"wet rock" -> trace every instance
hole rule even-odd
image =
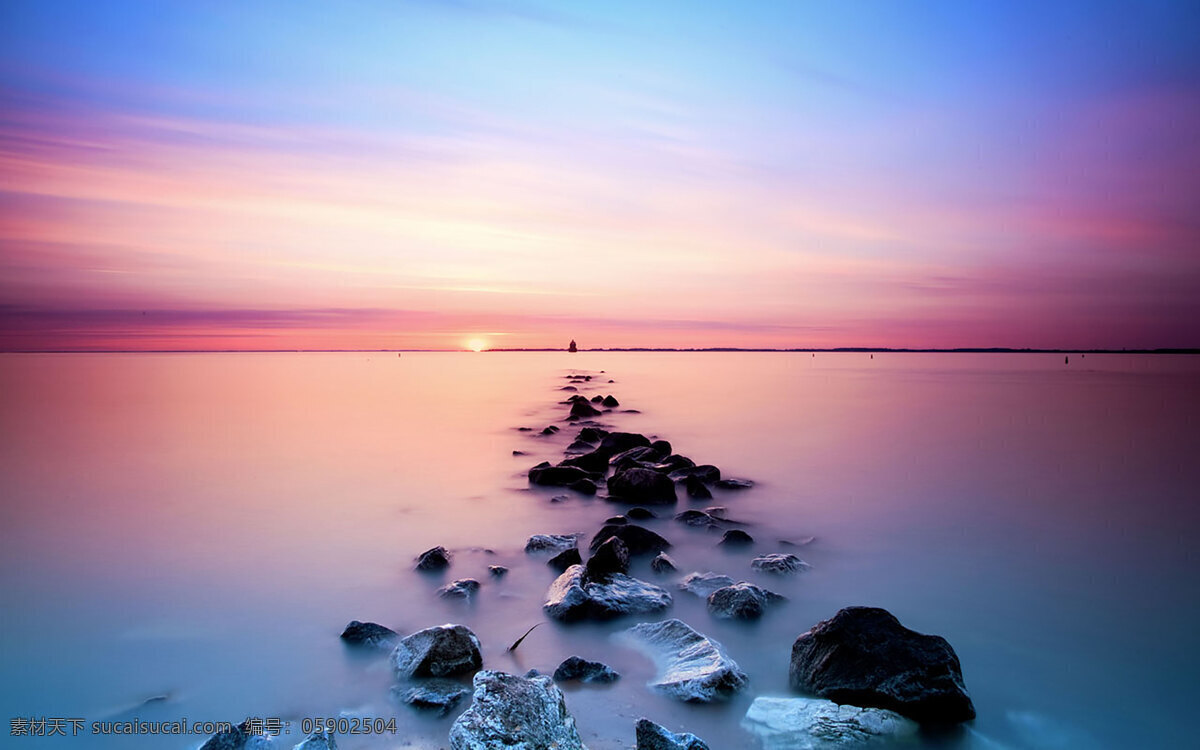
[[[518,450],[513,450],[512,453],[513,456],[523,456],[528,454],[524,451]]]
[[[676,514],[675,520],[690,526],[705,528],[714,528],[720,525],[720,520],[703,511],[695,510],[687,510]]]
[[[488,568],[489,572],[493,577],[500,578],[506,575],[510,571],[507,567],[499,565],[489,565]]]
[[[784,597],[746,582],[740,582],[735,584],[718,589],[710,594],[707,599],[707,607],[710,614],[721,619],[755,620],[762,616],[768,605],[783,601]]]
[[[643,435],[635,433],[618,432],[614,432],[605,436],[601,441],[600,448],[608,452],[610,456],[617,454],[635,447],[649,447],[651,441]]]
[[[567,486],[582,480],[588,480],[592,479],[592,474],[578,467],[567,465],[552,466],[545,462],[530,469],[528,475],[530,482],[536,485],[547,486]]]
[[[599,443],[603,438],[609,434],[606,430],[593,427],[586,427],[581,429],[577,437],[578,441],[590,443]]]
[[[252,733],[248,722],[244,721],[240,724],[229,729],[212,735],[200,746],[199,750],[247,750],[251,741],[261,736]]]
[[[579,479],[567,485],[568,489],[587,495],[595,495],[597,491],[597,485],[591,479]]]
[[[693,460],[685,456],[677,454],[671,454],[666,456],[652,468],[656,470],[665,473],[694,467],[695,464]]]
[[[728,490],[735,490],[748,489],[754,486],[753,481],[744,479],[734,478],[727,478],[714,481],[716,487]]]
[[[635,726],[636,740],[636,750],[709,750],[709,746],[693,734],[687,733],[673,733],[661,726],[645,718],[640,718]]]
[[[416,570],[430,572],[445,569],[450,565],[451,555],[443,546],[437,546],[422,553],[417,558]]]
[[[657,573],[666,573],[676,571],[677,567],[675,561],[669,555],[660,552],[651,562],[650,566],[653,571]]]
[[[635,524],[625,524],[623,525],[605,525],[593,538],[589,546],[589,550],[594,553],[609,537],[618,537],[626,546],[631,555],[638,555],[659,552],[669,548],[671,544],[665,538],[650,530]]]
[[[624,513],[625,517],[635,520],[647,520],[657,518],[657,514],[650,510],[639,506],[631,508]]]
[[[449,734],[451,750],[547,750],[584,750],[573,716],[568,711],[562,694],[549,677],[541,675],[527,678],[496,671],[481,671],[475,675],[472,705],[454,721]]]
[[[572,406],[570,412],[570,416],[580,418],[587,418],[601,415],[601,412],[586,401],[577,401]]]
[[[591,580],[603,580],[614,574],[623,574],[628,572],[630,558],[628,549],[624,542],[618,537],[612,536],[602,543],[590,557],[585,567],[585,576]]]
[[[569,397],[562,403],[569,404],[573,404],[577,402],[586,402],[587,398],[582,395],[574,395]]]
[[[699,633],[678,619],[639,624],[621,633],[621,639],[650,656],[655,662],[659,672],[649,687],[677,699],[689,702],[711,702],[725,698],[745,686],[749,679],[731,658],[727,656],[719,643]]]
[[[678,585],[681,590],[705,599],[712,593],[721,588],[733,585],[734,581],[731,577],[710,572],[694,572],[688,574]]]
[[[619,499],[625,502],[651,504],[673,504],[677,501],[674,483],[665,475],[649,469],[634,467],[619,471],[607,481],[610,499]]]
[[[477,580],[470,578],[458,579],[439,588],[437,592],[440,597],[450,599],[460,599],[469,600],[479,591],[481,584]]]
[[[603,397],[597,394],[593,396],[590,400],[591,403],[600,403],[603,401]]]
[[[354,620],[347,625],[340,636],[343,641],[351,645],[390,649],[394,648],[399,635],[391,629],[373,622],[362,622]]]
[[[683,481],[686,492],[689,498],[700,500],[712,499],[712,493],[704,483],[697,476],[687,476]]]
[[[715,518],[724,519],[725,520],[728,508],[724,506],[708,506],[702,510]]]
[[[528,539],[524,548],[525,553],[552,552],[557,553],[577,546],[577,535],[572,535],[535,534]]]
[[[560,390],[565,391],[569,391],[574,392],[578,390],[575,386],[571,385],[567,385],[560,388]]]
[[[752,544],[754,541],[753,537],[745,531],[738,529],[730,529],[725,532],[719,544],[727,546],[743,546]]]
[[[572,547],[556,554],[547,561],[547,565],[553,568],[561,573],[573,565],[577,565],[582,564],[582,558],[578,547]]]
[[[403,638],[392,653],[390,662],[399,678],[423,677],[443,677],[473,673],[482,666],[479,640],[472,631],[463,625],[448,624],[422,630]]]
[[[795,573],[812,567],[794,554],[766,554],[754,558],[751,562],[751,566],[754,570],[779,575]]]
[[[561,466],[571,466],[581,468],[588,472],[597,473],[602,473],[607,471],[609,464],[608,455],[597,449],[583,454],[566,459],[559,464]]]
[[[623,515],[616,515],[605,519],[603,523],[606,525],[624,525],[628,523],[628,519]]]
[[[337,750],[337,745],[333,733],[319,728],[318,730],[309,735],[307,739],[295,746],[293,750]]]
[[[644,460],[657,460],[658,456],[653,449],[647,446],[639,446],[622,452],[612,456],[608,462],[614,469],[619,470],[635,466],[639,466]]]
[[[548,616],[563,621],[575,621],[583,619],[608,619],[629,614],[641,614],[659,611],[669,606],[672,600],[669,593],[658,587],[623,574],[613,574],[600,581],[589,580],[582,565],[570,567],[550,585],[543,608]]]
[[[594,449],[594,445],[591,443],[576,440],[569,445],[565,450],[566,453],[582,454],[585,453],[590,452]]]
[[[658,455],[666,457],[672,454],[672,447],[670,442],[665,440],[660,439],[652,442],[650,446]]]
[[[759,697],[754,700],[741,723],[742,727],[759,738],[762,744],[762,750],[834,750],[838,748],[857,748],[879,738],[892,738],[899,739],[916,735],[918,724],[894,712],[882,709],[842,705],[822,699],[770,697]]]
[[[560,664],[553,674],[553,678],[556,682],[569,681],[577,681],[589,683],[612,683],[619,679],[621,675],[603,663],[586,660],[578,656],[571,656]]]
[[[559,427],[551,425],[544,428],[541,432],[542,435],[553,435],[559,431]]]
[[[516,428],[518,431],[527,432],[533,431],[533,428],[531,428],[526,426],[523,426]]]
[[[425,682],[416,686],[394,686],[391,693],[395,699],[418,708],[435,712],[439,715],[445,715],[455,708],[470,692],[460,684],[449,680],[435,680]]]
[[[840,610],[833,618],[821,622],[799,637],[793,645],[789,675],[790,684],[794,689],[851,705],[889,709],[922,723],[955,723],[975,718],[975,710],[965,687],[958,658],[950,644],[943,637],[918,633],[903,627],[895,616],[881,608],[850,607]]]
[[[675,481],[682,481],[689,477],[694,477],[703,482],[712,483],[720,480],[720,471],[716,466],[710,465],[697,465],[699,466],[684,467],[670,472],[669,477]]]

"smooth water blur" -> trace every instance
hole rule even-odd
[[[716,748],[753,746],[737,724],[755,694],[786,694],[787,659],[794,637],[847,604],[883,605],[916,630],[941,634],[955,646],[980,717],[959,734],[925,741],[928,746],[1049,749],[1192,746],[1200,655],[1200,578],[1193,550],[1200,539],[1200,358],[1189,356],[1064,355],[962,354],[598,353],[5,355],[0,358],[0,455],[3,621],[1,704],[5,716],[222,720],[262,717],[396,716],[398,736],[337,738],[341,748],[444,747],[451,718],[432,718],[390,701],[387,661],[350,652],[336,638],[349,619],[375,620],[404,633],[447,621],[465,622],[481,636],[489,669],[550,671],[571,653],[604,660],[624,675],[614,687],[564,688],[585,741],[594,750],[631,747],[636,716],[695,732]],[[670,613],[719,640],[751,676],[751,688],[725,706],[682,706],[645,690],[653,666],[608,637],[637,620],[538,628],[513,655],[504,648],[543,616],[539,607],[554,572],[521,549],[532,533],[594,532],[618,506],[526,484],[528,466],[559,458],[575,429],[547,438],[514,429],[561,423],[566,373],[607,371],[582,392],[614,393],[623,405],[601,421],[669,439],[677,451],[759,483],[750,492],[714,492],[731,517],[747,521],[758,542],[752,552],[719,552],[715,535],[664,519],[651,526],[672,540],[681,570],[713,570],[768,586],[791,599],[752,626],[713,620],[700,601],[680,592]],[[194,748],[203,737],[10,739],[13,747]],[[750,571],[749,557],[810,536],[816,540],[798,550],[813,570],[785,580]],[[456,551],[450,576],[428,578],[411,571],[413,556],[436,543]],[[485,583],[473,604],[440,601],[433,592],[442,581],[468,575]],[[499,583],[487,577],[489,563],[513,567]],[[634,575],[670,586],[641,560]]]

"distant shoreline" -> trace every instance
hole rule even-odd
[[[880,348],[858,347],[820,348],[741,348],[729,347],[690,348],[611,348],[579,349],[578,352],[752,353],[923,353],[1042,354],[1200,354],[1200,348],[1112,349],[1046,349],[990,347],[966,348]],[[478,352],[468,349],[173,349],[151,350],[104,349],[86,350],[73,349],[59,350],[2,350],[0,354],[131,354],[276,353],[446,353],[533,352],[568,352],[561,348],[489,348]]]

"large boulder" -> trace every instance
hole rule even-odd
[[[384,648],[392,650],[400,636],[391,629],[373,622],[362,622],[354,620],[345,627],[340,637],[347,644],[372,648]]]
[[[634,466],[620,470],[608,480],[609,499],[636,504],[674,504],[677,500],[674,482],[665,474],[651,469]]]
[[[620,573],[611,574],[600,580],[590,580],[583,565],[577,565],[569,568],[551,584],[543,608],[547,615],[561,621],[575,621],[583,619],[609,619],[630,614],[644,614],[660,611],[670,606],[672,601],[671,595],[662,588]]]
[[[751,705],[742,722],[742,727],[759,738],[762,744],[762,750],[832,750],[845,747],[857,748],[872,740],[883,738],[901,738],[913,736],[919,728],[916,723],[894,712],[883,709],[841,705],[828,700],[803,698],[757,697]]]
[[[635,726],[636,738],[636,750],[709,750],[709,746],[693,734],[687,733],[673,733],[661,726],[645,718],[640,718]]]
[[[567,709],[562,693],[548,676],[541,675],[528,678],[496,671],[479,671],[473,679],[474,692],[472,705],[456,719],[450,730],[449,738],[451,750],[547,750],[585,750],[573,717]]]
[[[589,548],[592,553],[596,552],[602,544],[612,537],[617,537],[624,543],[631,555],[639,555],[659,552],[671,547],[671,543],[655,532],[635,524],[612,524],[604,526],[591,540]]]
[[[749,678],[727,654],[719,643],[699,633],[677,618],[660,622],[639,624],[619,634],[621,639],[649,656],[658,667],[658,674],[648,686],[671,697],[688,702],[711,702],[726,698],[746,685]]]
[[[707,597],[707,610],[715,617],[722,619],[754,620],[762,616],[768,605],[783,601],[785,597],[746,582],[740,582],[714,591]]]
[[[571,656],[562,662],[553,673],[553,678],[556,682],[569,681],[577,681],[589,683],[612,683],[619,679],[620,675],[610,667],[600,662],[586,660],[578,656]]]
[[[402,639],[392,653],[390,662],[399,678],[423,677],[441,677],[470,674],[481,668],[482,662],[479,640],[471,630],[462,625],[448,624],[421,630]]]
[[[886,708],[923,723],[955,723],[975,718],[975,710],[964,684],[959,659],[950,645],[943,637],[918,633],[904,627],[894,615],[881,608],[851,607],[840,610],[833,618],[819,623],[796,640],[792,650],[789,680],[794,689],[855,706]]]

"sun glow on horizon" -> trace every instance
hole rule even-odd
[[[488,347],[487,341],[481,338],[473,338],[467,341],[467,348],[475,352],[480,352]]]

